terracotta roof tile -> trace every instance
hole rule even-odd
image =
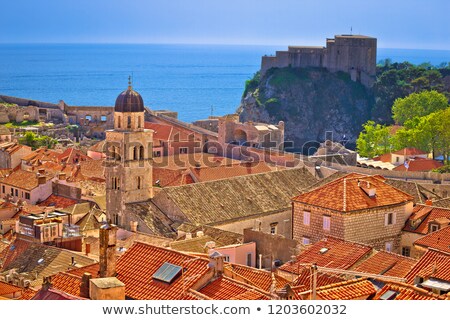
[[[61,196],[52,194],[45,200],[37,204],[40,206],[47,207],[53,206],[51,207],[60,208],[66,208],[75,204],[79,202],[79,201]]]
[[[280,270],[296,274],[300,274],[305,267],[301,265],[315,263],[320,267],[326,267],[346,270],[350,268],[363,258],[372,252],[372,248],[368,246],[331,237],[328,237],[318,242],[307,248],[297,256],[295,262],[289,262],[283,265],[279,268]],[[326,248],[327,250],[322,254],[320,250]]]
[[[317,288],[317,298],[324,300],[352,300],[367,296],[374,295],[377,291],[372,283],[368,280],[364,278],[359,278],[361,279],[356,279]]]
[[[2,180],[2,183],[8,185],[19,188],[27,190],[32,190],[39,186],[38,182],[37,173],[23,170],[16,170],[18,171],[13,171],[10,175]],[[53,177],[45,174],[47,181]]]
[[[59,163],[74,164],[84,161],[92,159],[86,155],[80,150],[73,148],[67,148],[64,152],[58,155],[57,158]]]
[[[162,168],[152,167],[153,177],[153,181],[155,184],[159,180],[159,187],[165,187],[180,186],[188,184],[194,183],[194,181],[190,175],[186,173],[185,169],[178,170]]]
[[[0,281],[0,296],[6,295],[14,293],[21,292],[22,290],[20,287],[3,282]]]
[[[449,208],[450,210],[450,198],[445,198],[443,199],[435,200],[433,203],[434,206],[444,208]]]
[[[430,222],[436,219],[445,217],[450,219],[450,207],[449,209],[423,205],[416,205],[413,210],[413,212],[406,222],[403,231],[412,232],[422,234],[427,234],[429,231],[428,227]]]
[[[173,127],[169,125],[155,123],[149,122],[145,122],[144,124],[144,128],[154,130],[153,136],[154,140],[170,141],[168,140],[170,140]]]
[[[404,278],[411,269],[415,264],[417,260],[392,253],[383,251],[379,251],[361,263],[354,270],[368,273]]]
[[[414,244],[415,245],[427,248],[431,248],[448,253],[450,254],[450,226],[447,227],[427,235],[415,241]]]
[[[89,265],[75,269],[70,270],[65,273],[81,277],[84,273],[90,273],[92,277],[93,278],[97,278],[99,274],[99,263],[96,263]]]
[[[440,162],[433,159],[415,158],[417,159],[411,159],[407,161],[408,165],[408,169],[402,164],[398,166],[393,169],[395,171],[422,172],[427,171],[430,171],[434,169],[439,168],[443,166],[443,163]]]
[[[346,212],[369,209],[379,207],[393,205],[400,205],[413,200],[413,197],[387,184],[383,178],[379,176],[368,176],[359,174],[351,173],[325,185],[293,198],[293,200],[311,205],[338,211]],[[364,190],[368,185],[376,190],[376,196],[370,197]]]
[[[247,283],[264,291],[269,292],[271,288],[273,282],[272,277],[272,273],[268,271],[262,269],[258,269],[246,266],[235,264],[226,264],[224,268],[224,272],[227,277],[237,280],[241,282]],[[284,288],[290,281],[277,274],[273,274],[275,282],[275,288],[276,290]]]
[[[68,294],[57,289],[51,288],[47,290],[42,289],[38,291],[34,297],[33,296],[32,300],[86,300],[83,298]]]
[[[256,163],[245,163],[233,164],[228,166],[206,167],[194,167],[190,169],[195,181],[200,182],[210,181],[217,180],[226,179],[234,177],[268,172],[273,170],[264,162],[258,162]]]
[[[174,300],[182,298],[187,291],[196,283],[205,276],[208,271],[208,267],[209,260],[205,259],[197,258],[193,256],[139,242],[137,242],[131,247],[119,258],[116,269],[117,273],[117,278],[125,284],[126,296],[132,299],[145,300]],[[171,284],[167,284],[152,278],[153,274],[166,262],[180,266],[184,265],[185,270],[183,275],[175,279]]]
[[[374,298],[371,300],[380,300],[383,295],[389,291],[392,291],[393,295],[390,300],[441,300],[445,298],[441,297],[426,290],[408,284],[402,283],[387,283],[382,289],[378,291]]]
[[[239,282],[225,276],[222,276],[217,279],[209,283],[200,290],[199,291],[200,293],[205,295],[212,299],[217,300],[270,300],[270,294],[262,291],[250,286]]]
[[[56,289],[68,294],[75,296],[80,296],[81,277],[73,275],[66,273],[58,273],[51,278],[52,288]]]
[[[38,165],[43,163],[47,161],[56,161],[58,157],[61,153],[57,152],[53,150],[50,150],[44,147],[37,149],[31,153],[21,159],[23,160],[34,165]]]
[[[445,281],[450,282],[450,254],[439,251],[429,249],[419,260],[406,276],[407,283],[414,284],[415,277],[418,276],[424,278],[433,278]]]

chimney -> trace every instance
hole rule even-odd
[[[204,232],[202,231],[197,231],[196,234],[197,237],[201,237],[204,236]]]
[[[40,168],[39,167],[38,172],[40,175],[44,175],[46,171],[45,170],[44,168]]]
[[[223,273],[224,269],[224,256],[215,250],[213,253],[209,255],[209,261],[208,267],[212,270],[214,274],[213,277],[217,277],[221,275]]]
[[[38,173],[36,176],[38,180],[38,183],[39,185],[47,183],[46,182],[46,177]]]
[[[432,199],[427,199],[425,203],[427,206],[432,206],[433,204],[433,203]]]
[[[116,264],[116,255],[115,257],[116,249],[116,238],[117,228],[115,225],[106,223],[99,228],[100,252],[99,260],[100,268],[100,277],[102,278],[111,277],[115,276],[116,272],[115,270]]]
[[[59,173],[58,178],[60,180],[66,180],[66,173]]]
[[[130,231],[133,232],[137,232],[138,222],[136,221],[130,221]]]
[[[89,296],[91,300],[125,300],[125,285],[115,277],[107,277],[103,278],[90,279],[89,290]]]
[[[188,239],[192,239],[192,234],[188,232],[188,233],[185,234],[185,239],[187,240]]]
[[[89,298],[90,292],[89,294],[90,282],[92,275],[89,273],[85,272],[82,276],[80,290],[80,296],[84,298]]]
[[[42,289],[46,291],[50,288],[52,287],[51,280],[51,276],[47,276],[49,277],[44,277],[43,280]]]

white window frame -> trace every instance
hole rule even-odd
[[[392,252],[393,243],[390,241],[391,242],[386,242],[385,245],[385,251],[388,252]]]
[[[439,230],[439,228],[440,230],[439,225],[435,224],[430,224],[430,228],[429,233],[435,232]]]
[[[323,230],[330,231],[331,229],[331,216],[323,215]]]
[[[310,226],[310,220],[311,212],[307,211],[303,211],[303,225]]]
[[[396,213],[394,212],[390,212],[385,214],[385,226],[395,225],[396,223]],[[389,215],[391,215],[392,216],[391,223],[389,223]]]
[[[278,228],[278,224],[277,222],[275,223],[271,223],[270,226],[270,234],[277,234]],[[274,232],[271,231],[273,230]]]

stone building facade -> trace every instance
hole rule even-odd
[[[289,46],[287,51],[277,51],[275,56],[263,56],[261,64],[261,75],[263,75],[271,68],[295,67],[297,68],[314,67],[325,68],[331,72],[343,71],[350,74],[352,80],[360,82],[367,87],[371,87],[375,81],[376,71],[376,61],[377,39],[372,37],[357,35],[337,35],[332,39],[326,39],[326,47],[300,46]]]
[[[331,236],[354,242],[364,243],[380,250],[399,252],[402,229],[413,210],[413,204],[412,197],[386,184],[381,177],[350,174],[311,191],[294,198],[292,203],[293,209],[293,239],[305,244],[319,242],[323,237]]]

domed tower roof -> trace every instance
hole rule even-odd
[[[140,94],[132,89],[131,78],[129,78],[129,84],[128,89],[120,93],[116,100],[115,105],[115,112],[144,112],[144,105],[143,100]]]

